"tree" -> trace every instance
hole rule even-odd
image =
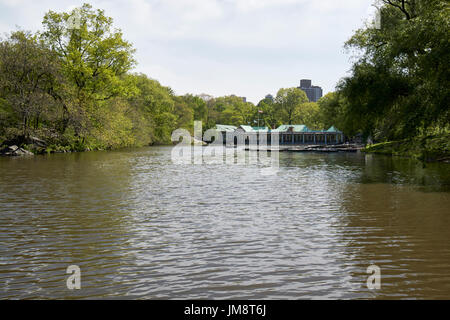
[[[341,105],[339,99],[339,94],[336,92],[331,92],[320,98],[317,102],[319,106],[321,121],[324,125],[324,127],[330,127],[333,125],[337,125],[339,115],[341,112]]]
[[[320,110],[319,105],[315,102],[307,102],[300,105],[298,109],[295,111],[294,118],[295,123],[302,124],[306,125],[308,128],[316,130],[321,130],[323,127],[320,117]]]
[[[175,97],[174,114],[176,117],[176,128],[182,128],[190,130],[193,132],[194,116],[194,111],[192,107],[185,101],[183,97]]]
[[[277,115],[277,109],[275,104],[273,100],[265,98],[258,103],[256,107],[258,114],[254,116],[256,117],[260,117],[264,120],[264,125],[270,128],[275,128],[282,124]],[[261,111],[262,113],[259,112]]]
[[[180,97],[193,111],[194,115],[193,116],[195,120],[202,121],[205,123],[207,122],[207,110],[206,101],[201,98],[202,97],[191,95],[193,94],[187,94],[181,97]]]
[[[436,0],[417,0],[413,1],[383,0],[381,11],[381,30],[369,26],[358,30],[346,44],[346,48],[356,50],[359,54],[359,59],[352,68],[352,75],[343,79],[338,86],[339,91],[346,99],[346,117],[354,119],[358,123],[357,127],[366,135],[373,135],[379,140],[392,140],[415,136],[421,132],[432,131],[436,128],[449,126],[450,120],[449,102],[450,98],[450,79],[448,65],[450,61],[450,6],[448,1]]]
[[[305,92],[298,88],[283,88],[278,91],[275,101],[279,114],[279,118],[286,124],[292,124],[295,114],[298,113],[300,106],[304,103],[309,102]]]
[[[331,92],[319,99],[317,103],[319,107],[319,117],[324,129],[334,126],[338,129],[344,132],[349,136],[353,136],[359,132],[361,127],[360,122],[367,123],[371,119],[362,120],[358,118],[365,115],[362,113],[349,112],[349,105],[344,95],[340,91]]]
[[[123,39],[122,31],[113,29],[113,19],[104,15],[104,10],[93,10],[91,5],[85,4],[80,8],[75,9],[69,13],[57,13],[50,10],[45,16],[43,22],[44,30],[41,37],[52,51],[56,52],[61,59],[66,77],[75,89],[74,100],[78,106],[77,113],[83,115],[85,123],[77,129],[77,134],[81,133],[81,127],[100,125],[96,118],[96,109],[106,105],[101,102],[120,96],[126,96],[132,88],[128,87],[121,79],[135,64],[133,57],[134,50],[131,44]],[[78,20],[76,26],[69,23],[74,19]]]
[[[55,102],[49,93],[56,83],[62,81],[60,77],[60,65],[56,56],[39,41],[36,36],[28,32],[18,31],[12,33],[8,39],[0,43],[0,87],[1,95],[4,97],[3,104],[8,105],[12,115],[11,120],[16,119],[17,125],[10,123],[9,125],[20,129],[20,134],[25,138],[29,136],[30,128],[34,129],[38,129],[42,120],[52,112],[57,113],[51,108],[56,108]]]
[[[210,99],[207,103],[208,115],[208,127],[210,128],[214,126],[219,123],[233,125],[238,126],[242,124],[250,124],[254,121],[255,107],[252,103],[245,102],[239,97],[232,95],[230,96],[219,97],[214,99]]]
[[[158,81],[150,79],[145,74],[135,74],[128,76],[130,82],[134,82],[137,89],[135,93],[128,98],[129,105],[136,112],[142,113],[147,122],[147,126],[151,127],[151,139],[152,143],[169,143],[171,134],[173,130],[177,129],[177,118],[174,107],[175,103],[174,98],[170,89],[161,85]]]

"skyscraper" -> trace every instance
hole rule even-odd
[[[308,79],[301,79],[300,82],[300,87],[297,88],[299,88],[305,92],[310,102],[317,102],[323,95],[323,91],[321,87],[317,86],[312,86],[312,81]]]

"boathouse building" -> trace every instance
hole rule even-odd
[[[278,138],[278,145],[330,145],[339,144],[344,142],[344,134],[333,126],[326,130],[311,130],[305,125],[282,125],[275,129],[270,129],[267,127],[253,127],[245,125],[242,125],[238,127],[225,125],[216,125],[217,136],[221,136],[223,144],[231,145],[242,144],[247,144],[251,141],[255,142],[259,144],[262,136],[267,136],[267,144],[272,144],[271,139]],[[233,141],[227,141],[227,137],[232,137]]]

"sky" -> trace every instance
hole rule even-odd
[[[105,9],[106,15],[114,18],[114,26],[122,30],[126,39],[134,44],[138,64],[133,71],[144,73],[166,86],[170,86],[177,94],[209,94],[215,96],[231,95],[246,96],[247,100],[256,104],[268,94],[276,95],[277,89],[299,86],[300,79],[312,79],[314,85],[322,86],[324,94],[334,90],[339,79],[346,76],[351,67],[352,56],[343,49],[344,43],[358,28],[362,27],[373,12],[372,0],[158,0],[93,0],[89,1],[59,0],[0,0],[0,32],[2,36],[18,28],[33,31],[41,29],[42,18],[47,11],[68,11],[88,1],[95,8]]]

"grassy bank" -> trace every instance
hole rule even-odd
[[[450,163],[450,133],[435,136],[418,137],[399,141],[384,142],[371,145],[362,150],[364,152],[397,156],[408,157],[424,161],[440,161]]]

